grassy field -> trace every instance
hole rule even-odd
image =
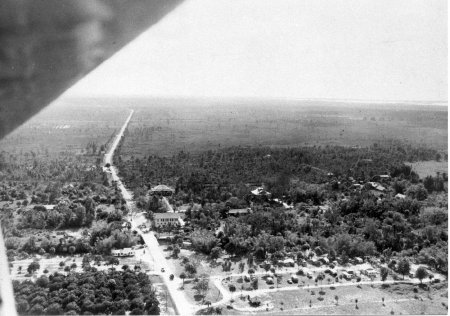
[[[130,110],[125,106],[117,107],[113,107],[101,101],[83,100],[73,100],[67,99],[56,102],[42,111],[6,137],[0,141],[0,149],[12,154],[18,154],[32,151],[38,155],[48,155],[52,156],[61,152],[68,151],[74,153],[81,153],[90,142],[94,142],[99,146],[107,143],[118,130],[125,120]]]
[[[359,288],[355,286],[336,287],[334,290],[330,289],[325,289],[321,293],[317,290],[303,290],[277,292],[258,296],[263,303],[274,307],[266,311],[261,311],[258,313],[270,315],[277,314],[289,315],[310,314],[355,315],[359,314],[366,315],[409,314],[447,314],[447,283],[432,287],[429,292],[416,286],[402,284],[392,285],[384,290],[379,286],[374,286],[364,285]],[[233,314],[238,315],[246,313],[235,309],[225,309],[227,314]],[[249,305],[248,303],[237,300],[235,305],[238,309]],[[417,288],[417,294],[412,290]]]
[[[171,155],[181,150],[193,152],[213,149],[230,146],[267,146],[282,147],[303,145],[307,146],[320,145],[364,146],[376,142],[380,143],[393,139],[434,147],[443,151],[447,151],[447,108],[443,107],[420,108],[412,106],[399,106],[394,110],[382,106],[370,107],[364,105],[334,104],[315,102],[308,102],[224,100],[220,101],[207,100],[133,100],[127,103],[137,111],[130,123],[122,150],[124,156],[140,156],[148,154]]]
[[[410,163],[406,163],[410,165],[411,165],[413,169],[420,177],[420,178],[424,178],[427,176],[436,176],[437,171],[438,172],[442,174],[443,173],[447,173],[448,175],[448,161],[419,161],[421,162]]]
[[[382,105],[349,104],[312,101],[250,100],[145,99],[87,99],[66,99],[48,107],[5,138],[0,141],[0,149],[10,153],[17,153],[29,151],[39,154],[54,154],[62,151],[81,152],[90,141],[100,145],[107,143],[123,123],[130,109],[134,109],[135,113],[126,132],[122,152],[124,156],[140,156],[148,154],[170,155],[181,150],[194,152],[230,146],[271,146],[282,147],[303,145],[307,146],[322,145],[363,146],[395,139],[428,146],[447,152],[447,107],[422,107],[415,105],[396,105],[395,109]]]

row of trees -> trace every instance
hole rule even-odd
[[[14,281],[13,284],[18,312],[22,315],[55,315],[64,314],[68,315],[91,314],[106,314],[123,315],[127,312],[131,312],[131,315],[159,315],[159,303],[157,299],[149,277],[143,272],[129,270],[119,271],[112,270],[106,271],[99,271],[93,270],[80,273],[71,273],[64,275],[56,272],[48,277],[43,275],[34,282],[30,281]]]

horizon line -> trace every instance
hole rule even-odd
[[[185,96],[179,95],[175,96],[163,95],[126,95],[122,96],[114,95],[83,95],[63,95],[54,101],[62,99],[87,99],[92,98],[137,99],[169,99],[190,100],[194,99],[201,100],[253,100],[265,101],[263,100],[271,101],[275,100],[288,102],[303,101],[317,101],[326,102],[349,103],[358,103],[381,104],[404,104],[425,105],[448,106],[448,100],[396,100],[388,99],[384,100],[380,99],[350,99],[328,98],[299,98],[265,97],[243,96]]]

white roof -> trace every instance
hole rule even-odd
[[[174,192],[175,190],[165,185],[158,185],[154,187],[149,191],[153,192],[168,191]]]
[[[270,195],[270,193],[265,190],[264,189],[263,187],[260,187],[256,188],[257,189],[251,191],[252,194],[257,195]]]
[[[382,191],[386,190],[385,187],[380,184],[376,182],[369,182],[369,183],[373,188],[377,190]]]

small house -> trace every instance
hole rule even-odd
[[[363,273],[367,276],[371,278],[373,278],[377,277],[377,271],[371,268],[368,269],[364,270],[363,269]]]
[[[355,264],[360,264],[364,263],[364,260],[363,259],[359,257],[355,257],[354,260]]]
[[[330,260],[326,257],[322,257],[318,259],[320,260],[318,261],[320,261],[324,264],[329,264],[330,262]]]
[[[281,261],[281,262],[284,266],[289,267],[294,267],[295,263],[294,259],[290,258],[288,258]]]

